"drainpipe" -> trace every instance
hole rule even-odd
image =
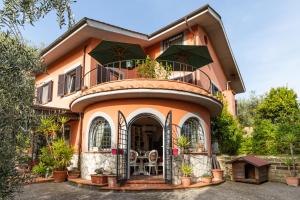
[[[195,46],[196,44],[196,36],[192,29],[189,25],[187,21],[187,17],[185,17],[185,23],[189,31],[193,36],[193,42]]]
[[[78,158],[77,165],[79,170],[82,170],[80,169],[81,167],[81,160],[82,144],[82,137],[83,133],[82,135],[83,125],[83,113],[79,113],[79,124],[80,122],[79,127],[80,125],[79,130],[79,134],[78,149]]]
[[[82,68],[81,83],[81,90],[82,90],[84,85],[84,81],[85,67],[86,55],[86,51],[87,45],[85,45],[83,49],[83,59]]]
[[[230,85],[228,85],[232,82],[231,81],[227,81],[226,84],[226,90],[229,90]]]

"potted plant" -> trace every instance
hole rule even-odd
[[[223,180],[224,172],[223,170],[219,169],[212,169],[213,179],[215,181],[222,181]]]
[[[71,163],[72,155],[73,157],[74,150],[73,148],[67,145],[63,139],[59,139],[55,141],[54,141],[50,147],[50,150],[54,159],[54,170],[53,172],[54,182],[62,182],[66,181],[68,173],[67,168]]]
[[[108,186],[111,187],[117,187],[117,179],[116,175],[113,171],[113,169],[110,169],[108,176],[107,174],[108,180]]]
[[[298,186],[300,181],[299,179],[300,179],[297,175],[296,165],[294,155],[294,147],[297,141],[297,137],[294,134],[290,133],[288,133],[286,139],[287,145],[289,146],[290,156],[290,157],[286,159],[286,164],[288,167],[288,171],[289,169],[290,176],[286,177],[286,183],[289,185],[294,186]],[[291,168],[292,166],[292,170]]]
[[[184,187],[187,187],[191,185],[191,181],[192,167],[191,167],[188,165],[182,164],[181,169],[183,176],[181,178],[181,182]]]
[[[80,176],[80,171],[77,167],[73,167],[69,172],[68,170],[68,178],[71,179],[79,178]]]
[[[97,184],[107,184],[108,182],[108,176],[106,175],[104,175],[104,169],[102,168],[97,168],[95,171],[96,174],[91,174],[91,179],[92,183]]]
[[[177,140],[177,145],[181,150],[182,154],[186,153],[185,150],[190,146],[190,142],[188,138],[186,136],[182,135],[180,135]]]
[[[201,176],[201,181],[205,183],[209,183],[207,184],[212,183],[212,177],[210,173],[206,173]]]

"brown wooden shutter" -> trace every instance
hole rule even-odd
[[[53,81],[50,81],[48,84],[48,102],[51,102],[52,101],[52,97],[53,95],[52,96],[53,90]]]
[[[98,66],[97,73],[97,83],[103,83],[109,81],[108,76],[109,78],[109,72],[106,68],[102,66]]]
[[[76,69],[76,73],[75,88],[76,92],[77,91],[81,90],[81,79],[82,81],[81,77],[82,67],[80,66],[79,65]]]
[[[94,86],[97,85],[97,76],[98,66],[94,59],[91,60],[91,64],[90,79],[90,86]]]
[[[42,100],[42,87],[37,87],[37,91],[36,100],[37,104],[41,104]]]
[[[58,96],[64,96],[65,81],[65,74],[61,74],[60,76],[59,74],[58,81]]]

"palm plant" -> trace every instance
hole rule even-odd
[[[182,149],[182,153],[184,154],[184,150],[190,146],[190,142],[188,138],[186,136],[182,135],[180,135],[177,140],[177,146],[181,148]]]
[[[286,160],[286,165],[287,163],[290,173],[290,175],[294,177],[295,175],[296,177],[296,167],[294,155],[294,151],[295,145],[297,141],[297,139],[296,135],[292,133],[288,133],[286,136],[286,142],[289,147],[290,155],[291,157]],[[294,167],[293,168],[293,170],[290,169],[290,166]]]
[[[181,169],[182,172],[184,177],[190,177],[192,173],[192,167],[188,165],[184,164],[182,164]]]
[[[62,138],[65,138],[65,125],[70,119],[68,117],[64,116],[59,116],[57,120],[58,121],[60,125],[60,129],[62,132]]]

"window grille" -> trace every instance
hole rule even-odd
[[[111,128],[107,120],[102,117],[97,117],[92,121],[89,132],[89,150],[96,148],[99,150],[109,150],[111,147]]]
[[[197,118],[193,117],[191,117],[186,120],[182,126],[181,130],[181,134],[188,138],[190,142],[190,147],[192,150],[196,150],[200,147],[199,146],[205,151],[205,140],[204,131],[202,126],[200,122]]]

